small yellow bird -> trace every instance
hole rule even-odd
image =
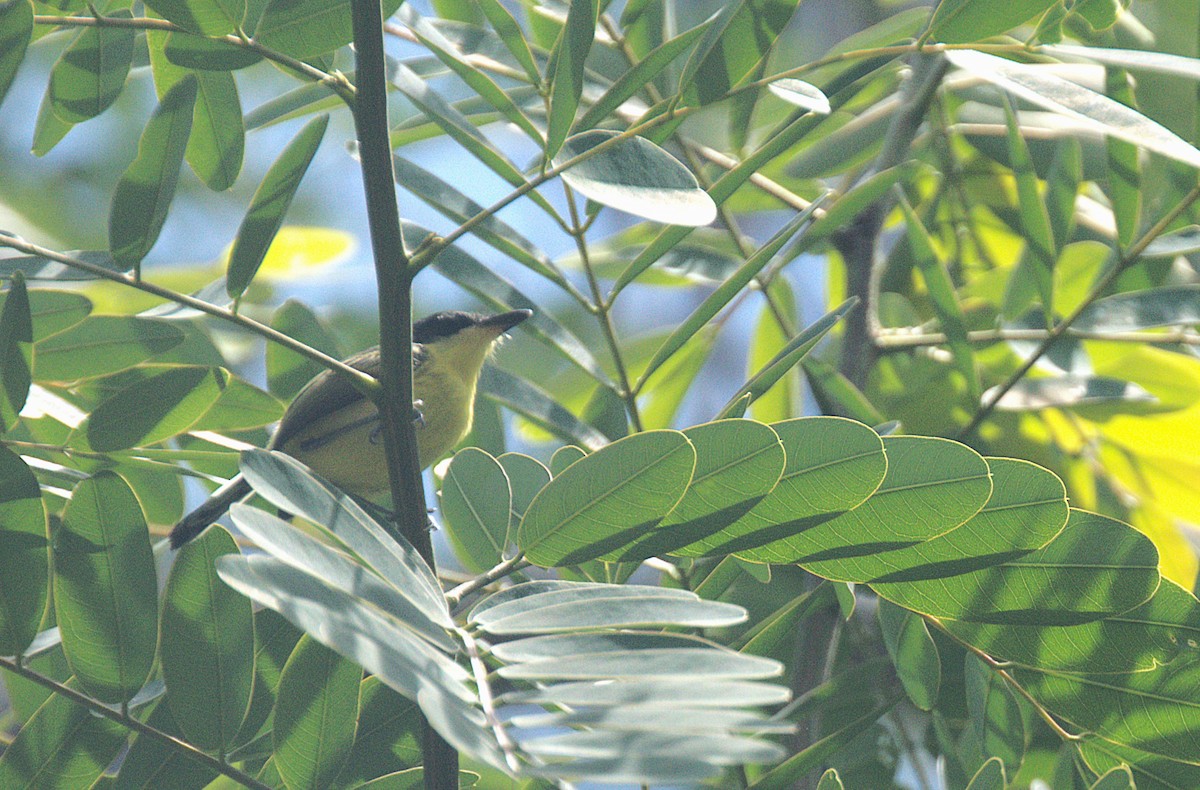
[[[525,309],[487,316],[448,310],[427,317],[413,324],[413,388],[420,415],[416,432],[421,469],[430,466],[460,442],[471,428],[476,387],[483,363],[501,335],[533,314]],[[368,499],[390,490],[378,411],[375,405],[342,377],[328,370],[317,375],[300,391],[286,411],[267,448],[284,451],[348,493]],[[250,486],[240,474],[215,491],[210,498],[176,524],[169,536],[174,549],[192,539],[227,511],[231,504],[250,494]],[[376,346],[344,360],[349,366],[373,376],[379,375],[380,353]]]

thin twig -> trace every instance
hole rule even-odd
[[[457,635],[463,643],[476,681],[481,705],[486,720],[493,733],[498,745],[503,753],[507,764],[514,774],[519,771],[521,765],[516,753],[517,747],[496,713],[495,701],[491,691],[491,685],[488,679],[489,671],[481,656],[477,643],[472,635],[464,629],[454,629]]]
[[[118,723],[143,735],[154,739],[215,771],[228,777],[245,787],[257,790],[271,790],[270,786],[263,783],[246,773],[204,752],[183,740],[146,724],[130,715],[114,709],[103,703],[37,672],[14,660],[0,657],[0,666],[82,706],[94,713]]]
[[[1069,336],[1081,339],[1121,342],[1143,343],[1153,345],[1181,345],[1200,346],[1200,335],[1191,330],[1178,328],[1165,333],[1132,331],[1126,332],[1108,332],[1068,328],[1067,332]],[[923,347],[944,345],[950,342],[946,334],[938,332],[926,332],[917,327],[909,329],[886,329],[874,338],[875,345],[883,351],[896,351]],[[1010,341],[1039,342],[1046,340],[1052,332],[1042,329],[995,329],[970,331],[966,334],[968,342],[982,344]]]
[[[465,582],[445,593],[445,597],[450,608],[457,606],[466,596],[532,564],[519,552],[515,557],[500,563],[488,571]]]
[[[52,250],[0,232],[0,247],[6,247],[61,263],[68,266],[190,308],[236,325],[307,358],[346,377],[359,391],[375,399],[379,386],[374,378],[267,325],[189,295],[183,294]]]

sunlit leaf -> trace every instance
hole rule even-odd
[[[821,90],[810,84],[797,79],[781,79],[768,84],[768,90],[777,97],[791,104],[821,115],[828,115],[831,111],[829,100]]]
[[[0,103],[2,103],[22,61],[33,32],[33,5],[25,0],[10,0],[0,4],[0,61]]]
[[[1045,11],[1054,4],[1056,0],[1018,0],[999,4],[985,0],[941,0],[930,22],[927,34],[936,40],[946,43],[962,43],[979,40],[1003,33]]]
[[[235,33],[242,24],[246,14],[246,0],[151,0],[146,5],[160,16],[174,23],[185,30],[213,37]]]
[[[84,29],[77,39],[66,49],[51,71],[49,91],[48,95],[56,115],[67,123],[79,123],[101,114],[116,100],[124,86],[132,61],[135,29],[131,27],[105,26],[93,26]],[[110,14],[114,18],[131,19],[128,9],[117,9]]]
[[[486,571],[499,563],[507,546],[512,497],[506,473],[498,461],[487,453],[476,448],[466,448],[454,456],[443,478],[440,494],[441,507],[448,537],[455,548],[457,556],[469,570],[479,573]]]
[[[46,516],[38,483],[32,472],[20,457],[5,447],[0,447],[0,564],[0,656],[23,655],[36,638],[46,604],[49,563]]]
[[[323,55],[351,42],[353,35],[350,0],[269,0],[254,32],[254,41],[273,50],[301,59]],[[385,0],[382,4],[382,14],[385,19],[392,16],[403,0]]]

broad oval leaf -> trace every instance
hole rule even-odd
[[[1084,511],[1072,509],[1065,529],[1045,547],[1014,560],[956,576],[912,582],[876,583],[871,586],[882,596],[911,610],[930,615],[984,623],[1028,625],[1073,625],[1125,612],[1147,601],[1159,585],[1158,552],[1148,538],[1121,522]]]
[[[535,458],[517,453],[506,453],[496,458],[509,480],[511,503],[511,524],[514,529],[520,522],[537,493],[551,481],[551,475],[549,469]]]
[[[885,645],[907,694],[915,706],[922,710],[931,711],[936,703],[941,683],[941,663],[936,644],[933,640],[923,619],[885,600],[881,600],[878,615]]]
[[[51,71],[48,96],[56,116],[67,123],[79,123],[101,114],[115,101],[122,91],[132,63],[136,31],[133,27],[93,26],[84,29],[77,39],[65,50]],[[130,20],[131,15],[128,9],[119,9],[110,13],[113,18]]]
[[[708,26],[705,34],[689,59],[680,76],[679,89],[681,94],[692,95],[703,105],[721,99],[735,86],[759,67],[787,26],[799,4],[798,0],[736,0],[723,5]]]
[[[86,436],[89,447],[97,452],[112,452],[156,443],[186,431],[202,417],[217,401],[229,380],[228,372],[220,368],[187,366],[172,368],[139,381],[107,398],[98,405],[87,420]]]
[[[168,321],[127,316],[92,316],[71,328],[35,344],[33,374],[35,381],[73,381],[95,377],[124,370],[181,344],[185,337],[183,331]]]
[[[296,136],[274,162],[256,191],[238,231],[229,260],[226,288],[230,297],[237,299],[241,297],[261,265],[300,184],[321,142],[329,121],[329,115],[323,115],[309,122]]]
[[[696,462],[696,451],[683,433],[661,430],[632,435],[613,443],[575,462],[540,492],[530,506],[517,532],[517,543],[531,561],[544,566],[579,563],[613,552],[652,528],[675,507],[689,485]]]
[[[255,673],[255,645],[254,622],[250,601],[218,581],[214,565],[217,557],[238,552],[238,547],[229,532],[215,526],[184,546],[171,568],[164,595],[161,619],[161,667],[168,690],[166,701],[188,741],[208,751],[226,755],[236,739],[249,708]]]
[[[193,119],[193,128],[186,152],[187,161],[199,178],[213,191],[224,191],[232,186],[241,170],[243,160],[245,136],[240,102],[235,81],[228,72],[197,72],[198,92]]]
[[[711,535],[745,514],[775,487],[786,465],[786,453],[779,437],[769,426],[749,420],[739,419],[713,422],[693,427],[683,431],[696,450],[697,462],[693,477],[683,497],[667,517],[642,538],[617,553],[621,561],[638,560],[667,553]]]
[[[718,648],[717,644],[694,636],[650,631],[622,630],[618,631],[598,631],[544,635],[502,642],[493,646],[491,654],[506,664],[511,664],[577,655],[644,649],[699,648],[703,647]]]
[[[445,473],[440,491],[441,508],[448,536],[458,557],[468,569],[479,574],[500,563],[507,545],[512,497],[506,473],[495,457],[477,448],[466,448],[455,455]]]
[[[165,222],[169,205],[173,197],[190,135],[198,87],[197,77],[189,74],[173,86],[162,99],[149,120],[140,138],[137,157],[124,172],[114,192],[109,217],[109,244],[114,259],[118,265],[128,268],[137,266],[154,245]]]
[[[83,689],[101,701],[118,704],[130,700],[146,682],[153,664],[157,643],[157,578],[147,530],[140,503],[122,477],[104,470],[76,485],[61,524],[53,536],[54,600],[67,661]]]
[[[858,506],[878,488],[885,476],[887,461],[880,436],[865,425],[838,417],[810,417],[776,423],[771,426],[781,440],[787,455],[785,468],[779,482],[769,494],[747,514],[710,537],[674,552],[684,556],[701,556],[737,552],[742,558],[757,562],[765,562],[788,554],[791,536],[812,523]]]
[[[930,22],[927,35],[942,43],[962,43],[980,40],[1003,33],[1045,11],[1055,4],[1055,0],[1012,0],[1000,4],[993,0],[941,0]]]
[[[289,788],[329,788],[349,757],[357,729],[362,669],[311,638],[305,637],[300,640],[284,668],[279,683],[272,734],[274,763]]]
[[[352,42],[353,34],[350,0],[269,0],[253,34],[256,42],[271,49],[300,59],[311,58],[330,52]],[[403,0],[383,0],[382,15],[385,20],[395,12]]]
[[[585,196],[601,204],[662,223],[687,226],[704,226],[714,221],[717,214],[716,203],[700,186],[690,171],[672,155],[645,138],[635,136],[618,142],[572,166],[561,174],[564,181]],[[592,130],[568,138],[554,161],[557,167],[620,135],[616,131]]]
[[[246,0],[151,0],[145,4],[158,15],[174,23],[184,30],[212,37],[236,33],[245,19],[247,6]]]
[[[35,289],[28,292],[29,307],[32,326],[32,340],[36,342],[68,329],[86,319],[92,310],[92,302],[84,295],[76,292],[41,289]],[[8,298],[6,293],[4,299],[0,299],[0,305]]]
[[[167,38],[164,47],[164,54],[171,63],[188,69],[218,71],[231,71],[241,69],[255,64],[263,59],[261,54],[253,49],[228,43],[224,40],[207,38],[182,32],[172,32]]]
[[[599,7],[597,0],[578,0],[569,4],[567,16],[560,35],[551,53],[548,71],[552,70],[550,77],[550,90],[545,155],[550,159],[558,153],[574,121],[584,83],[585,63],[594,41]]]
[[[827,115],[832,111],[828,98],[820,89],[806,82],[796,79],[780,79],[768,84],[768,90],[777,97],[793,105],[821,115]]]
[[[32,4],[26,0],[9,0],[0,4],[0,102],[1,104],[10,86],[23,59],[33,31],[33,11]]]
[[[37,479],[21,458],[6,447],[0,446],[0,656],[18,656],[24,654],[34,641],[46,607],[49,575],[49,560],[46,515]]]
[[[1146,289],[1102,298],[1088,305],[1072,325],[1074,329],[1097,332],[1124,332],[1158,327],[1200,324],[1200,286],[1191,285]]]

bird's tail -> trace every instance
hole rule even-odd
[[[171,548],[176,549],[195,537],[224,514],[234,502],[241,500],[251,492],[251,487],[242,475],[238,474],[214,492],[204,503],[181,519],[173,528],[169,536]]]

